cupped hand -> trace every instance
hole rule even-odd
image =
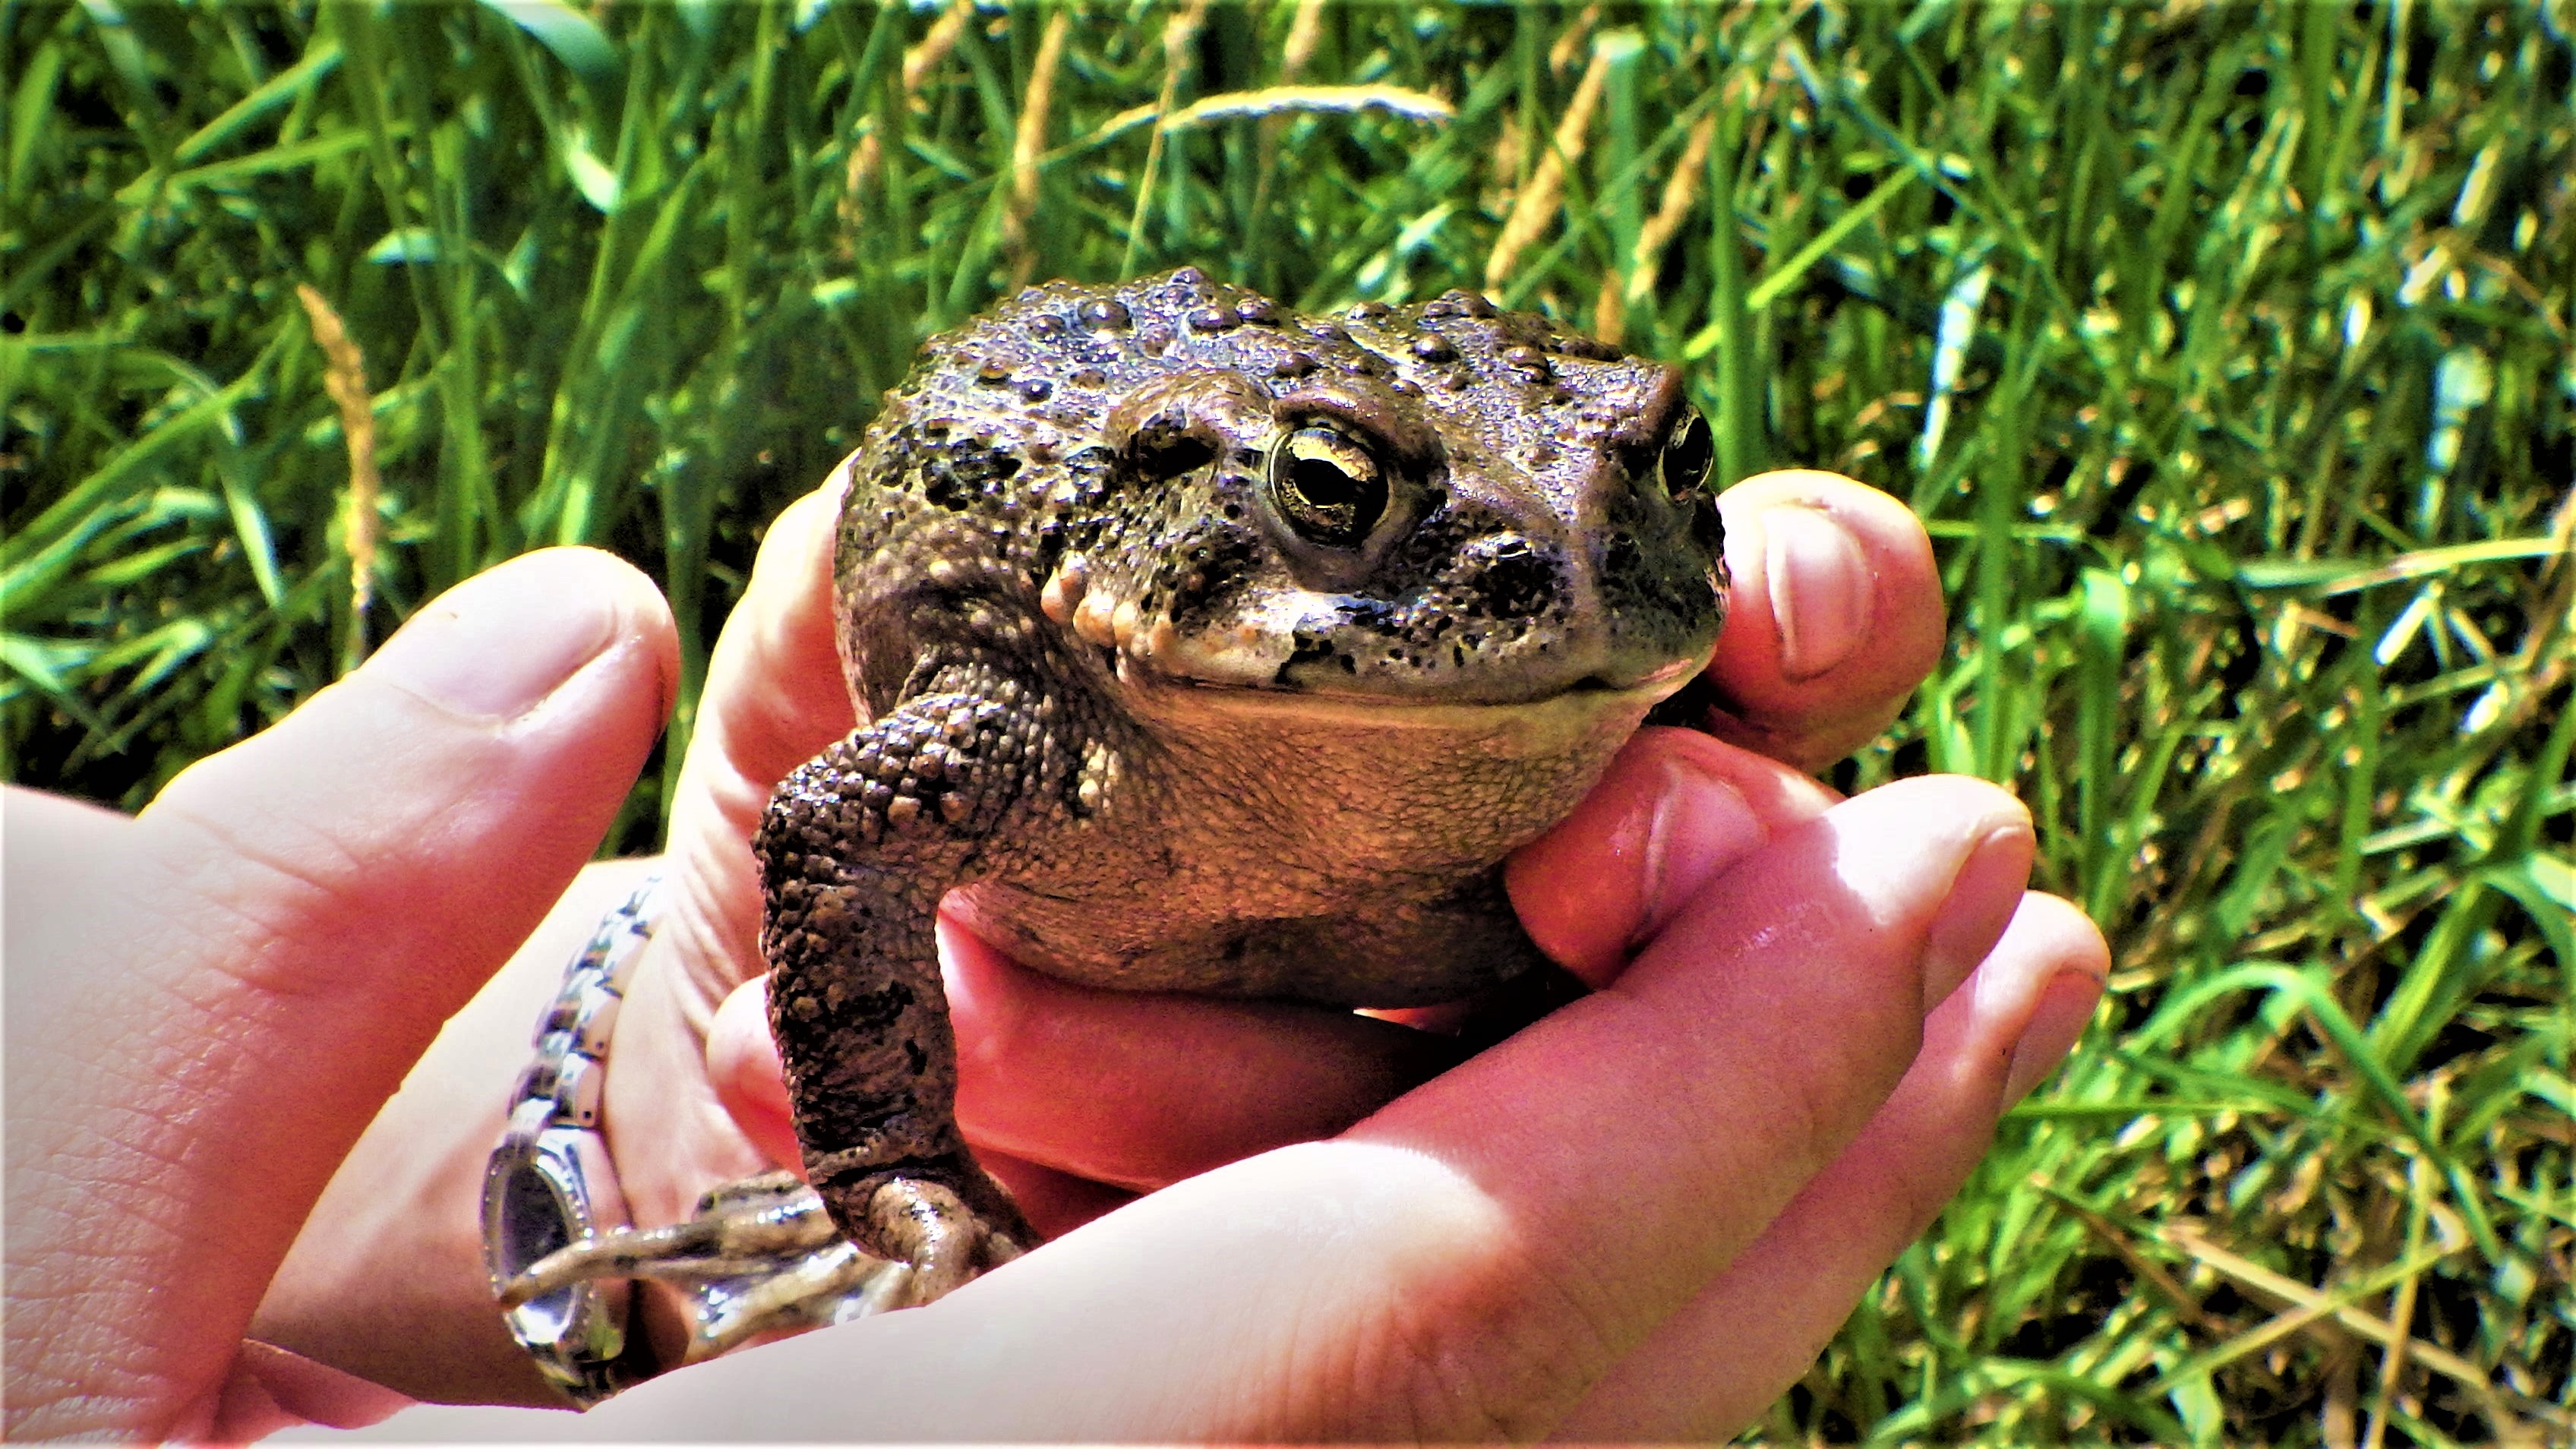
[[[2028,816],[1992,786],[1951,777],[1904,782],[1844,802],[1777,765],[1689,731],[1647,730],[1577,815],[1513,863],[1513,898],[1542,941],[1580,963],[1599,989],[1327,1136],[1213,1168],[1104,1214],[929,1307],[762,1346],[649,1383],[595,1411],[585,1430],[619,1438],[1169,1439],[1724,1438],[1801,1373],[1865,1287],[1957,1188],[2005,1108],[2061,1057],[2093,1009],[2107,964],[2100,936],[2066,903],[2023,891],[2033,844]],[[992,1089],[984,1111],[1009,1117],[1018,1094],[1079,1100],[1107,1077],[1153,1114],[1181,1102],[1144,1043],[1104,1064],[1054,1058],[1039,1025],[1010,1069],[1054,1080]],[[951,968],[962,1002],[1048,989],[962,940]],[[1241,1116],[1295,1116],[1238,1099],[1257,1087],[1217,1073],[1191,1083]],[[1008,1007],[960,1029],[1013,1031]]]
[[[2061,1059],[2094,1008],[2108,960],[2099,933],[2065,902],[2027,892],[2030,822],[2009,797],[1971,780],[1916,780],[1848,802],[1783,763],[1817,769],[1883,729],[1933,663],[1944,629],[1928,545],[1905,509],[1845,479],[1800,472],[1756,479],[1726,495],[1735,606],[1714,666],[1710,733],[1645,731],[1575,816],[1512,862],[1512,896],[1534,937],[1596,993],[1458,1066],[1435,1038],[1342,1013],[1090,992],[1025,973],[959,930],[943,943],[963,1056],[960,1121],[1058,1240],[909,1319],[851,1325],[678,1375],[602,1412],[601,1433],[1011,1437],[1724,1437],[1802,1373],[1862,1291],[1964,1181],[2003,1111]],[[794,1160],[755,984],[729,994],[709,1019],[715,1088],[756,1143]],[[748,779],[792,763],[813,741],[781,738]],[[850,1363],[869,1364],[871,1391],[856,1402],[841,1391]]]
[[[757,997],[759,892],[747,841],[775,781],[854,722],[831,644],[828,567],[832,499],[817,494],[782,514],[714,656],[672,822],[669,914],[622,1013],[608,1080],[607,1127],[628,1200],[643,1225],[680,1219],[707,1185],[795,1160]],[[1277,1147],[1340,1134],[1457,1059],[1446,1040],[1346,1012],[1086,991],[1019,970],[961,931],[943,932],[962,1065],[959,1115],[983,1160],[1014,1186],[1043,1230],[1060,1234],[1144,1192]],[[261,1318],[262,1335],[428,1397],[536,1401],[484,1298],[473,1232],[472,1170],[497,1133],[477,1120],[526,1056],[526,1027],[569,951],[620,887],[606,881],[576,892],[531,950],[447,1033],[332,1186],[332,1232],[309,1232]],[[1734,603],[1712,672],[1711,732],[1806,770],[1823,766],[1881,730],[1933,664],[1944,631],[1936,577],[1921,527],[1894,500],[1832,475],[1788,472],[1749,481],[1723,495]],[[1819,819],[1833,795],[1791,770],[1691,733],[1652,732],[1629,750],[1578,815],[1514,864],[1514,895],[1534,935],[1593,986],[1609,986],[1731,857]],[[1848,1227],[1844,1304],[1957,1184],[2001,1101],[1994,1090],[1954,1107],[1970,1054],[1991,1051],[2038,1008],[2025,987],[2052,974],[2087,929],[2060,906],[2034,903],[2028,949],[1977,993],[1979,1031],[1935,1017],[1928,1086],[1892,1098],[1869,1130],[1915,1144],[1916,1155],[1855,1154],[1878,1170],[1837,1188],[1839,1162],[1806,1189],[1821,1198],[1784,1217],[1750,1197],[1743,1226],[1793,1222]],[[436,1222],[418,1292],[398,1319],[349,1314],[350,1285],[420,1222]],[[1659,1355],[1688,1384],[1699,1340],[1682,1324],[1756,1269],[1740,1267],[1663,1316],[1656,1349],[1619,1356],[1619,1374],[1650,1374]],[[1826,1291],[1760,1360],[1793,1376],[1840,1315]],[[2012,1086],[2022,1090],[2071,1037],[2067,988],[2046,990],[2061,1037],[2033,1030]],[[1871,1103],[1914,1055],[1911,1039],[1876,1045],[1879,1075],[1850,1078]],[[669,1358],[683,1328],[675,1300],[650,1297],[644,1318]],[[1775,1258],[1823,1251],[1777,1227]],[[1750,1049],[1794,1053],[1799,1040],[1754,1036]],[[1684,1395],[1673,1412],[1717,1413],[1707,1395]],[[1554,1060],[1548,1069],[1598,1078],[1601,1065]],[[1111,1221],[1165,1212],[1165,1193]],[[425,1360],[422,1341],[474,1347]],[[1037,1275],[1017,1265],[982,1294]]]
[[[239,1438],[278,1426],[277,1402],[326,1419],[380,1413],[382,1394],[243,1340],[246,1327],[315,1197],[435,1032],[513,951],[597,847],[661,725],[678,672],[669,612],[647,580],[605,554],[557,549],[505,564],[430,603],[366,665],[251,741],[196,764],[134,819],[29,791],[8,794],[7,1437]]]

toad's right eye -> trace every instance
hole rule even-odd
[[[1343,429],[1310,423],[1290,434],[1273,453],[1269,479],[1270,493],[1280,516],[1303,540],[1335,549],[1355,549],[1365,542],[1387,509],[1390,496],[1385,470],[1371,450]]]

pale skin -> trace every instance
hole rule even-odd
[[[1943,632],[1928,546],[1904,509],[1850,481],[1805,472],[1756,479],[1724,494],[1735,602],[1715,666],[1735,744],[1675,731],[1641,736],[1576,815],[1512,862],[1512,895],[1534,937],[1598,991],[1462,1065],[1439,1037],[1342,1012],[1097,993],[1035,977],[952,929],[945,964],[965,1059],[960,1118],[1054,1241],[929,1308],[827,1330],[667,1375],[597,1409],[581,1427],[616,1437],[1705,1437],[1729,1434],[1798,1375],[1880,1269],[1958,1187],[2005,1108],[2057,1062],[2091,1012],[2107,962],[2099,934],[2063,901],[2026,891],[2031,827],[2008,795],[1966,779],[1913,780],[1844,802],[1808,776],[1881,730],[1929,667]],[[262,1338],[426,1398],[543,1403],[483,1286],[473,1198],[539,1003],[631,866],[581,868],[658,727],[677,670],[668,617],[647,582],[603,555],[556,550],[504,565],[434,604],[366,668],[270,732],[189,771],[138,821],[19,791],[9,808],[9,1435],[204,1433]],[[609,1085],[610,1144],[639,1222],[675,1220],[707,1184],[794,1159],[756,996],[758,898],[744,841],[772,781],[850,725],[824,615],[825,501],[783,515],[713,662],[672,830],[673,908],[618,1027]],[[671,1302],[646,1302],[648,1332],[676,1339]]]

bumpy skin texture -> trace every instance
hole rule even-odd
[[[1511,978],[1541,961],[1509,912],[1497,863],[1569,811],[1648,711],[1706,663],[1725,596],[1705,430],[1670,370],[1460,292],[1403,310],[1365,303],[1334,319],[1305,317],[1188,269],[1111,288],[1052,283],[932,342],[849,463],[835,568],[840,648],[864,725],[780,785],[755,845],[764,870],[771,1009],[810,1178],[841,1227],[870,1252],[916,1265],[914,1299],[932,1298],[1034,1240],[1006,1192],[976,1166],[954,1122],[955,1056],[932,936],[935,909],[952,889],[975,927],[1033,967],[1089,984],[1393,1007],[1452,999]]]

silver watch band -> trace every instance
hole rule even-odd
[[[604,1060],[623,992],[659,914],[659,875],[644,880],[624,903],[610,912],[568,967],[562,987],[537,1025],[535,1058],[513,1092],[505,1136],[486,1167],[481,1210],[486,1265],[494,1291],[555,1249],[628,1225],[628,1214],[599,1126]],[[552,1385],[583,1409],[648,1376],[626,1354],[626,1322],[631,1284],[615,1280],[574,1284],[503,1312],[508,1329]]]

